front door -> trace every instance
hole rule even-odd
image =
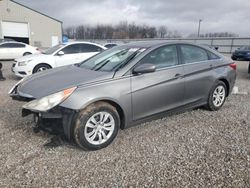
[[[79,44],[71,44],[62,49],[60,52],[62,51],[64,53],[63,55],[58,52],[55,56],[55,59],[56,67],[65,66],[67,65],[79,63],[80,46]]]
[[[156,71],[152,73],[143,74],[139,75],[134,75],[131,77],[132,95],[133,120],[138,120],[146,117],[152,115],[166,111],[183,105],[184,97],[184,80],[182,76],[184,74],[183,67],[179,65],[177,49],[176,45],[166,45],[168,46],[161,47],[151,52],[142,59],[138,64],[148,63],[156,65]]]

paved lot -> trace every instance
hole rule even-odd
[[[23,103],[14,101],[8,97],[7,92],[18,79],[10,73],[11,61],[3,62],[4,67],[3,71],[8,80],[0,83],[0,183],[0,187],[87,187],[174,187],[250,187],[250,95],[234,95],[230,96],[221,110],[217,112],[209,112],[203,109],[193,110],[140,125],[120,132],[111,146],[102,150],[93,152],[85,152],[67,143],[52,149],[47,149],[43,146],[52,136],[45,133],[34,134],[32,130],[32,117],[21,118],[20,111]],[[238,72],[237,85],[240,91],[250,92],[250,77],[247,73],[248,62],[238,62]]]

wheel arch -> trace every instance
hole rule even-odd
[[[226,97],[228,97],[230,92],[230,86],[229,81],[225,78],[219,78],[218,81],[222,81],[226,86],[227,88],[225,89],[227,89],[226,93]]]
[[[25,51],[23,54],[24,57],[26,55],[24,54],[29,54],[29,55],[33,54],[33,53],[29,51]]]
[[[46,65],[50,67],[50,68],[54,68],[48,63],[39,63],[33,68],[32,73],[33,75],[34,73],[34,71],[38,66],[42,65]]]
[[[120,104],[114,100],[110,99],[108,99],[102,98],[104,99],[100,99],[93,101],[91,101],[83,107],[80,109],[82,110],[88,107],[89,106],[94,104],[98,102],[104,102],[109,104],[116,108],[117,111],[120,117],[120,129],[124,129],[126,125],[126,115],[124,110]]]

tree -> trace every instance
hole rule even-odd
[[[165,38],[165,36],[167,33],[167,27],[164,26],[160,26],[158,30],[159,37],[161,38]]]

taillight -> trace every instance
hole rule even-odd
[[[236,70],[237,66],[236,63],[232,63],[228,65],[233,69]]]

